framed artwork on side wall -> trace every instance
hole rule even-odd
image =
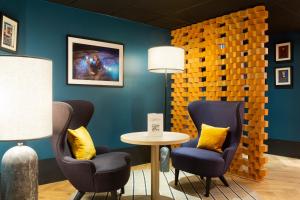
[[[67,55],[68,69],[67,76],[68,84],[91,85],[100,86],[104,86],[123,87],[124,78],[123,73],[124,75],[124,48],[123,44],[91,39],[73,36],[68,35],[67,38]]]
[[[293,86],[293,68],[289,66],[290,67],[281,67],[275,68],[275,87],[278,88],[292,88]]]
[[[285,61],[290,61],[292,58],[292,53],[291,42],[286,42],[284,43],[280,43],[276,44],[276,53],[275,51],[276,62]]]
[[[16,53],[17,49],[18,39],[18,29],[19,29],[18,25],[18,21],[7,16],[2,14],[0,19],[1,25],[1,31],[0,40],[1,38],[0,45],[1,49],[14,53]]]

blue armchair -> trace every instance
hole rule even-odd
[[[200,101],[195,101],[189,104],[188,109],[190,115],[198,131],[198,138],[191,140],[180,147],[173,150],[171,154],[172,162],[175,169],[175,185],[178,185],[178,180],[179,170],[185,171],[194,174],[199,175],[201,178],[206,177],[206,191],[205,196],[209,196],[211,178],[218,176],[225,186],[229,186],[224,176],[230,165],[239,144],[242,132],[242,126],[244,110],[244,102],[238,102],[208,101],[204,102]],[[197,148],[198,140],[201,134],[201,127],[202,123],[218,127],[230,127],[229,131],[222,148],[223,153],[220,153],[208,150]]]

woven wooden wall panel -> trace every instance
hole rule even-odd
[[[172,74],[172,108],[171,115],[172,131],[185,132],[193,137],[197,137],[197,131],[190,118],[187,109],[188,102],[201,99],[206,100],[241,101],[245,101],[245,105],[244,130],[240,146],[230,169],[231,172],[245,177],[257,180],[262,179],[266,174],[264,166],[267,161],[263,153],[267,151],[267,147],[264,143],[268,136],[264,129],[269,125],[264,116],[268,115],[268,110],[264,108],[268,100],[264,93],[269,89],[265,82],[266,78],[265,68],[267,67],[268,63],[264,56],[269,53],[264,43],[268,42],[268,37],[266,34],[269,25],[265,22],[269,15],[264,6],[259,6],[234,13],[171,31],[172,45],[184,48],[186,53],[186,58],[185,73]]]

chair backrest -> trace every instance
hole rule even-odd
[[[73,115],[70,123],[69,128],[74,129],[76,129],[80,127],[81,126],[87,126],[94,112],[94,107],[92,103],[88,101],[80,100],[69,100],[64,102],[70,105],[73,109]]]
[[[193,101],[188,106],[188,110],[191,117],[198,131],[198,137],[201,133],[201,127],[202,123],[218,127],[230,127],[230,129],[223,146],[223,150],[233,144],[239,144],[242,132],[242,126],[244,110],[244,102],[237,102],[215,101]]]
[[[60,102],[54,102],[53,105],[53,127],[52,144],[53,150],[55,154],[55,156],[57,160],[61,160],[62,158],[65,154],[69,154],[69,150],[68,146],[66,147],[63,141],[65,141],[66,137],[66,132],[69,126],[73,111],[72,107],[66,103]]]
[[[67,140],[67,128],[76,129],[82,126],[87,126],[92,116],[94,111],[94,107],[92,103],[87,101],[79,100],[68,100],[70,101],[59,102],[55,102],[53,106],[53,120],[54,127],[57,126],[57,127],[65,125],[67,127],[61,128],[57,128],[57,131],[54,131],[52,139],[52,144],[57,145],[53,147],[57,159],[62,159],[63,156],[69,156],[73,157]]]

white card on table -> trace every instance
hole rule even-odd
[[[159,113],[149,113],[148,116],[148,132],[149,136],[162,136],[163,132],[163,114]]]

